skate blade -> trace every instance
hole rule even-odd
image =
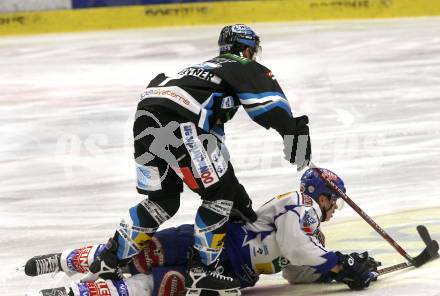
[[[187,288],[186,296],[240,296],[242,292],[238,289],[234,288],[235,289],[219,290],[201,289],[193,288],[189,288],[188,290]]]

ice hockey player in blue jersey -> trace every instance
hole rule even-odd
[[[215,266],[223,248],[227,227],[226,223],[233,209],[239,211],[252,221],[256,218],[248,195],[236,177],[223,139],[224,133],[223,125],[234,116],[238,108],[242,106],[251,119],[266,129],[273,128],[283,137],[285,158],[300,169],[310,163],[311,149],[307,116],[294,117],[288,101],[271,71],[254,60],[261,48],[259,36],[248,26],[239,24],[223,27],[218,41],[220,56],[185,68],[174,74],[158,74],[149,84],[139,100],[134,123],[134,153],[137,175],[137,192],[148,197],[129,210],[128,214],[101,253],[90,267],[90,271],[104,279],[118,279],[117,268],[144,249],[160,225],[176,214],[180,205],[180,197],[184,183],[203,200],[195,212],[193,256],[187,273],[185,285],[189,288],[188,295],[199,295],[202,290],[215,290],[231,296],[238,293],[239,281],[233,278],[218,275]]]
[[[379,264],[365,253],[353,253],[349,255],[333,251],[325,246],[324,236],[320,229],[320,224],[331,219],[336,209],[341,207],[341,200],[313,170],[309,169],[303,174],[299,191],[286,193],[271,199],[257,210],[258,221],[243,223],[231,221],[227,222],[228,232],[225,243],[225,250],[219,258],[223,271],[219,276],[229,276],[239,279],[241,288],[254,286],[261,274],[273,274],[282,271],[284,277],[291,283],[329,282],[333,280],[345,283],[352,289],[362,289],[368,287]],[[129,295],[133,296],[142,295],[174,296],[184,291],[184,273],[188,266],[187,251],[192,249],[194,226],[186,224],[178,227],[158,231],[149,242],[146,249],[131,259],[123,269],[133,275],[129,278],[117,281],[103,281],[74,284],[70,287],[63,287],[55,289],[64,293],[58,295],[91,296],[109,295],[116,296]],[[84,273],[88,271],[89,265],[102,250],[103,245],[95,245],[32,258],[27,262],[25,270],[28,275],[34,276],[59,270],[68,273]],[[345,193],[345,185],[341,178],[329,170],[320,168],[323,176],[334,183]],[[43,290],[42,295],[52,295],[53,289]],[[121,293],[128,290],[128,294]]]

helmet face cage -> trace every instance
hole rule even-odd
[[[246,48],[250,48],[252,52],[252,59],[255,60],[257,56],[261,56],[261,52],[260,39],[251,28],[243,24],[238,24],[230,26],[225,26],[221,31],[218,42],[220,54],[229,53],[240,55]]]
[[[317,202],[318,202],[319,196],[322,195],[326,196],[332,203],[337,205],[338,209],[342,209],[344,202],[342,198],[335,192],[327,186],[326,182],[312,169],[310,169],[305,172],[301,178],[301,193],[309,196]],[[323,177],[330,181],[338,187],[341,191],[345,193],[346,191],[343,180],[331,171],[326,169],[320,168]]]

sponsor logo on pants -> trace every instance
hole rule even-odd
[[[203,145],[197,135],[196,129],[193,123],[189,122],[181,124],[181,132],[183,141],[185,146],[189,153],[196,170],[202,182],[204,187],[206,188],[217,182],[218,182],[218,177],[213,166]]]

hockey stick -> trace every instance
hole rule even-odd
[[[412,266],[419,267],[420,265],[417,266],[416,263],[417,261],[418,263],[422,262],[421,266],[422,265],[431,260],[437,258],[431,254],[434,253],[438,255],[439,246],[437,242],[438,241],[433,240],[432,241],[428,243],[426,248],[422,251],[422,253],[413,259],[414,263],[409,262],[405,262],[394,265],[380,269],[377,273],[380,275],[383,275],[389,273],[407,268]]]
[[[408,261],[411,266],[419,267],[427,262],[432,259],[435,253],[438,253],[438,243],[435,241],[431,241],[426,247],[419,255],[414,258],[407,253],[394,239],[389,236],[387,232],[383,229],[370,217],[355,203],[329,179],[324,177],[321,171],[317,166],[310,162],[309,167],[314,170],[323,181],[348,204],[377,232],[400,254]]]
[[[439,257],[438,251],[439,249],[438,243],[434,240],[432,240],[430,235],[425,225],[418,225],[417,230],[420,236],[427,247],[423,251],[419,256],[423,258],[420,259],[414,258],[415,261],[428,261]],[[378,275],[382,275],[407,268],[413,266],[412,264],[408,262],[398,264],[394,265],[378,270]]]

